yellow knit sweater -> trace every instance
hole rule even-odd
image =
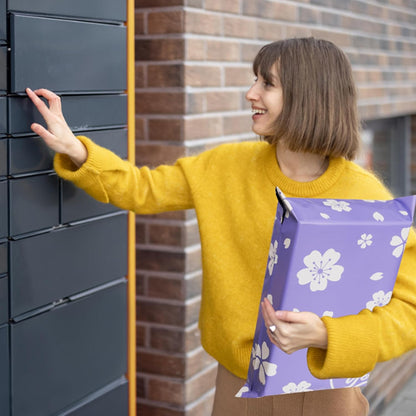
[[[296,182],[283,175],[276,162],[275,147],[263,142],[253,142],[223,145],[194,157],[181,158],[172,166],[161,166],[153,170],[145,167],[139,169],[84,137],[78,137],[88,149],[88,160],[78,170],[67,157],[59,154],[55,158],[55,170],[63,178],[73,182],[98,200],[141,214],[195,208],[197,214],[202,245],[203,285],[200,325],[202,343],[206,351],[237,376],[245,378],[247,373],[277,202],[274,189],[277,185],[287,197],[388,199],[392,196],[373,175],[354,164],[341,158],[331,159],[327,171],[318,179],[305,183]],[[410,235],[400,269],[392,301],[386,307],[362,311],[359,315],[336,318],[323,317],[328,333],[328,350],[310,348],[308,352],[308,364],[311,371],[317,378],[358,377],[372,370],[376,362],[390,359],[416,347],[416,239],[413,230]]]

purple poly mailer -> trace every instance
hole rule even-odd
[[[416,195],[386,201],[325,199],[287,198],[276,188],[279,201],[270,247],[261,299],[268,298],[276,310],[303,311],[313,312],[320,316],[338,317],[357,313],[366,308],[372,311],[375,306],[383,306],[389,303],[406,242],[412,224],[416,201]],[[249,398],[317,390],[363,386],[368,382],[369,374],[359,378],[331,379],[317,379],[309,371],[306,358],[307,348],[288,355],[272,344],[268,337],[260,308],[258,317],[247,380],[236,396]]]

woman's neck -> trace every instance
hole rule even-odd
[[[286,177],[299,182],[310,182],[320,177],[327,169],[329,162],[328,158],[317,154],[296,152],[290,151],[283,143],[277,143],[276,148],[276,159],[281,171]]]

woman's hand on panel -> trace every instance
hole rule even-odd
[[[80,167],[86,160],[88,155],[87,149],[74,135],[66,122],[62,112],[61,101],[60,97],[51,91],[46,89],[40,89],[33,91],[27,87],[26,92],[28,96],[34,104],[44,119],[47,125],[47,129],[37,123],[33,123],[31,126],[32,131],[39,135],[50,148],[56,152],[65,154],[69,156],[76,166]],[[47,105],[38,97],[43,97],[48,101]]]

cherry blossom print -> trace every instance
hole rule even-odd
[[[379,307],[387,305],[390,301],[392,296],[392,291],[390,291],[386,293],[382,290],[379,291],[373,294],[372,299],[366,303],[366,308],[370,310],[371,311],[375,308],[373,307],[379,306]]]
[[[236,397],[240,397],[238,398],[242,397],[244,393],[249,392],[250,390],[247,386],[243,386],[238,392],[235,396]]]
[[[330,219],[330,216],[328,214],[324,213],[320,213],[320,216],[324,219]]]
[[[302,269],[297,273],[298,283],[301,285],[305,285],[309,284],[311,292],[320,291],[324,291],[327,287],[329,281],[339,281],[344,270],[344,267],[336,264],[341,257],[340,253],[331,248],[327,250],[323,255],[318,250],[314,250],[308,255],[304,257],[304,263],[306,268]]]
[[[383,272],[377,272],[375,273],[370,276],[370,280],[376,281],[380,280],[384,277]]]
[[[271,243],[269,251],[269,256],[268,267],[269,275],[271,276],[273,272],[274,266],[278,261],[278,257],[277,252],[278,244],[277,240],[273,242],[275,243]]]
[[[357,243],[360,247],[361,249],[365,249],[366,247],[371,246],[373,242],[373,238],[372,234],[365,234],[365,233],[361,235],[360,239],[358,239]]]
[[[378,212],[375,212],[373,213],[373,217],[376,221],[380,222],[384,222],[384,216],[380,213]]]
[[[331,207],[331,209],[335,211],[342,212],[344,211],[347,212],[351,211],[350,203],[345,201],[341,201],[332,199],[329,199],[323,202],[323,204],[327,206]]]
[[[266,361],[269,356],[270,352],[269,348],[265,340],[260,348],[260,344],[256,344],[252,351],[252,356],[253,358],[252,363],[254,370],[259,370],[259,380],[264,386],[266,382],[266,376],[272,376],[276,375],[277,365]]]
[[[400,258],[400,257],[403,253],[406,242],[409,235],[410,230],[410,226],[401,230],[401,235],[399,236],[396,235],[391,238],[390,245],[394,247],[395,247],[392,253],[396,258]]]
[[[301,381],[301,382],[297,384],[293,382],[291,382],[284,386],[283,387],[282,389],[284,393],[295,393],[312,391],[312,389],[310,389],[311,385],[312,384],[306,381]]]
[[[283,243],[283,244],[286,250],[287,249],[289,248],[291,244],[291,240],[290,238],[286,238]]]

